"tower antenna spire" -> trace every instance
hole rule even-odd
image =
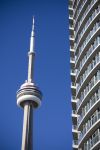
[[[28,77],[27,82],[23,83],[25,84],[22,84],[20,88],[17,92],[17,105],[23,108],[24,110],[23,126],[22,143],[22,149],[20,150],[33,150],[32,146],[33,142],[32,138],[33,128],[33,112],[34,108],[36,108],[41,105],[42,94],[38,87],[37,87],[33,81],[34,65],[35,52],[34,51],[34,37],[35,39],[34,32],[34,16],[33,18],[33,22],[31,34],[30,41],[30,49],[28,53],[29,58],[28,67]]]
[[[34,24],[34,15],[33,17],[33,21],[31,34],[30,41],[30,49],[28,53],[29,58],[28,69],[28,82],[32,82],[34,73],[34,64],[35,54],[34,47],[35,41],[34,43],[35,39],[35,36],[34,27],[35,29]]]
[[[31,34],[30,41],[30,52],[34,52],[34,46],[35,34],[34,30],[35,26],[35,22],[34,17],[33,15],[33,21]]]

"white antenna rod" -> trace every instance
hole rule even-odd
[[[33,18],[33,22],[31,34],[30,41],[30,50],[28,54],[29,54],[29,58],[28,71],[28,82],[32,82],[33,78],[34,62],[34,58],[35,54],[34,49],[34,41],[35,37],[34,34],[35,36],[34,31],[34,16]]]
[[[33,18],[33,22],[31,34],[30,43],[30,52],[34,52],[34,15]]]

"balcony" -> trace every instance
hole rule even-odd
[[[84,16],[80,18],[82,19],[79,21],[78,20],[78,25],[76,27],[76,31],[75,38],[80,30],[80,28],[86,18],[88,21],[87,17],[89,13],[92,9],[94,5],[99,1],[97,0],[92,0],[90,4],[90,6],[89,4],[86,10],[82,16]],[[99,9],[100,6],[98,4],[98,12],[100,8]],[[93,14],[93,13],[92,12],[92,14]]]
[[[79,146],[81,146],[84,142],[86,138],[89,138],[90,134],[91,136],[97,127],[98,129],[100,122],[100,112],[98,112],[97,114],[96,112],[96,116],[95,114],[93,118],[91,115],[91,120],[90,118],[89,122],[87,121],[88,122],[86,127],[83,128],[82,133],[79,134]]]
[[[91,150],[98,149],[99,150],[100,146],[100,131],[97,132],[97,130],[96,132],[98,133],[96,133],[94,137],[93,136],[90,140],[89,139],[87,143],[84,143],[84,150]]]
[[[78,43],[76,43],[76,46],[75,49],[77,51],[77,49],[79,49],[79,54],[85,46],[89,41],[91,38],[95,34],[96,31],[98,31],[98,29],[100,29],[100,21],[99,22],[96,22],[96,24],[93,26],[92,30],[89,33],[85,38],[84,42],[82,44],[80,44],[80,41],[81,41],[81,37],[80,40],[78,41]],[[80,45],[81,45],[81,46]]]
[[[71,51],[75,52],[74,47],[75,46],[70,46],[70,51]]]
[[[75,60],[74,56],[72,57],[70,57],[70,61],[71,69],[74,69],[75,67]]]
[[[73,17],[76,17],[75,21],[76,19],[75,24],[77,24],[77,23],[80,18],[82,12],[85,13],[83,12],[84,8],[89,7],[87,6],[86,5],[88,1],[86,0],[82,0],[81,4],[77,11],[76,15]],[[90,5],[90,4],[89,3],[89,5]]]
[[[71,44],[73,47],[74,43],[74,35],[70,35],[69,38],[70,42],[70,46]]]
[[[73,130],[77,131],[78,130],[77,125],[73,125],[72,127],[72,131]]]
[[[81,73],[83,69],[86,68],[87,65],[89,61],[87,60],[90,60],[91,56],[92,58],[94,54],[95,56],[96,51],[99,52],[100,44],[100,37],[98,36],[91,45],[88,50],[85,54],[83,58],[80,62],[80,64],[78,68],[77,69],[76,80],[78,80]],[[76,65],[77,67],[77,63],[76,61]],[[77,62],[79,60],[78,58]],[[87,63],[87,64],[86,65],[86,63]],[[85,66],[86,67],[84,67],[84,66]]]
[[[73,74],[77,74],[76,73],[75,69],[71,69],[71,73]]]
[[[100,14],[100,13],[98,9],[96,9],[89,18],[86,23],[84,27],[84,29],[83,27],[81,31],[77,36],[77,37],[75,35],[75,40],[77,38],[76,43],[80,43],[81,40],[82,42],[82,40],[85,35],[86,37],[89,30],[93,25],[93,23],[94,25],[97,20],[98,18],[99,20]]]
[[[71,82],[71,87],[75,89],[76,89],[76,83],[75,82]]]
[[[74,57],[70,57],[70,63],[74,63],[75,65],[75,58]]]
[[[75,75],[76,77],[75,69],[71,69],[70,72],[72,82],[73,81],[75,81]]]
[[[73,139],[78,139],[78,132],[77,125],[73,125],[72,127]]]
[[[70,29],[74,30],[74,25],[70,24],[69,26],[69,30]]]
[[[86,50],[90,49],[88,50],[92,49],[93,51],[94,47],[92,47],[92,45],[96,38],[100,37],[99,35],[100,33],[100,27],[92,34],[94,35],[90,35],[92,36],[86,41],[87,42],[83,44],[85,45],[82,45],[79,49],[79,51],[76,57],[76,67],[78,65],[79,61],[84,55],[84,54],[89,51]],[[98,47],[100,45],[100,41],[99,40],[99,44]]]
[[[83,120],[86,120],[91,114],[92,116],[93,111],[97,108],[100,102],[100,86],[96,92],[95,92],[87,103],[83,108],[82,110],[83,110],[81,114],[78,118],[78,126],[80,130],[80,126],[82,126],[82,125],[85,121]]]
[[[71,87],[72,95],[76,95],[76,86],[75,82],[71,82]]]
[[[78,14],[78,12],[79,8],[78,8],[81,1],[82,0],[76,0],[78,1],[74,0],[73,0],[74,8],[75,12],[74,10],[74,16],[75,18]],[[83,0],[83,1],[84,1],[85,0]]]
[[[70,35],[74,35],[74,27],[73,23],[70,23],[69,25]]]
[[[73,20],[73,15],[71,14],[69,14],[69,20]]]
[[[74,46],[70,46],[70,55],[71,57],[75,57],[75,55],[74,52],[75,54]]]
[[[70,40],[74,40],[74,35],[70,35]]]
[[[72,96],[71,100],[72,104],[72,109],[75,110],[76,108],[77,100],[75,96]]]
[[[69,10],[73,10],[73,5],[71,4],[69,4],[68,8]]]
[[[77,111],[76,110],[72,110],[72,116],[77,117]]]
[[[99,81],[100,81],[100,70],[97,70],[96,74],[94,75],[88,83],[87,85],[81,93],[80,99],[82,99],[80,100],[84,99],[84,98],[94,85]]]
[[[78,140],[73,140],[73,147],[74,149],[78,149]]]
[[[84,45],[84,43],[86,43],[87,40],[90,39],[91,36],[92,36],[92,34],[94,34],[95,31],[100,27],[100,21],[99,21],[99,17],[96,23],[94,24],[94,26],[92,26],[92,29],[89,31],[89,33],[84,31],[83,33],[80,33],[80,35],[78,37],[77,41],[76,41],[76,52],[79,46],[82,47],[82,45]],[[85,38],[83,38],[84,36],[83,35],[85,34]],[[87,33],[88,33],[88,34]],[[85,39],[85,40],[84,40]],[[81,46],[80,45],[81,45]]]
[[[87,101],[85,100],[89,99],[87,98],[90,97],[90,93],[93,92],[94,89],[97,88],[97,87],[100,83],[100,77],[98,74],[94,79],[94,81],[89,85],[88,90],[84,90],[79,99],[80,99],[78,103],[78,109],[77,107],[78,112],[80,108],[81,109],[83,103]]]
[[[76,91],[76,94],[77,96],[82,89],[83,87],[83,84],[84,86],[86,82],[87,84],[87,79],[88,81],[90,77],[91,79],[91,76],[95,71],[96,70],[99,68],[100,68],[100,57],[99,53],[97,53],[93,60],[92,59],[92,63],[91,61],[90,63],[87,67],[87,69],[86,69],[81,77],[81,79],[79,79],[78,84]]]
[[[72,110],[72,120],[73,124],[77,124],[77,116],[78,118],[77,111],[76,110]]]

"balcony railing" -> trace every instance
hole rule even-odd
[[[86,0],[77,0],[74,10],[74,15],[76,18],[77,14],[78,16],[79,10],[82,6],[81,5],[80,6],[77,10],[77,8],[79,4],[80,1],[82,1],[82,5],[83,5],[83,2],[84,4]],[[73,4],[75,1],[76,0],[74,0]]]
[[[69,18],[72,18],[73,20],[73,15],[69,14]]]
[[[76,83],[75,82],[71,82],[71,86],[72,86],[76,87]]]
[[[83,0],[81,3],[81,4],[78,10],[77,11],[76,17],[75,21],[76,20],[75,22],[76,24],[78,17],[79,19],[80,13],[85,5],[85,4],[87,1],[88,0]],[[89,5],[90,5],[90,4],[89,3]]]
[[[73,9],[73,5],[69,4],[69,9]]]
[[[75,34],[76,36],[79,31],[81,24],[82,26],[83,21],[93,6],[98,0],[92,0],[90,4],[89,6],[88,4],[88,6],[81,18],[79,22],[78,20],[78,24],[76,28],[76,34]],[[100,10],[99,6],[100,7],[98,4],[98,11]]]
[[[74,130],[78,130],[77,125],[72,125],[72,129]]]
[[[80,79],[77,87],[76,92],[77,93],[79,93],[80,89],[82,86],[84,82],[88,76],[90,73],[91,75],[91,72],[97,65],[98,64],[100,63],[100,56],[98,52],[97,54],[90,64],[86,67],[88,68],[86,69],[81,77],[81,81]]]
[[[74,41],[74,36],[72,35],[70,35],[70,39],[73,39]]]
[[[79,49],[79,54],[82,50],[87,44],[93,35],[100,27],[100,21],[98,22],[96,22],[96,23],[93,27],[91,31],[89,33],[80,47],[79,46],[79,43],[80,41],[77,43],[76,44],[75,50],[76,49],[77,51],[78,47],[80,48]]]
[[[100,72],[98,72],[98,75],[93,77],[90,82],[89,81],[88,87],[85,88],[81,93],[81,95],[79,99],[80,99],[78,102],[78,110],[80,106],[89,93],[91,90],[97,83],[98,82],[100,81]],[[93,81],[92,82],[92,80],[93,80]]]
[[[73,146],[76,145],[74,146],[78,146],[78,140],[73,140]]]
[[[74,46],[70,46],[70,49],[74,49]]]
[[[76,96],[72,96],[72,100],[76,100]]]
[[[78,77],[80,72],[82,69],[84,65],[91,55],[100,44],[100,37],[99,36],[94,40],[93,44],[91,44],[90,48],[88,50],[81,61],[80,60],[80,64],[77,70],[76,79]],[[76,63],[77,63],[77,62],[76,61]]]
[[[75,58],[74,57],[70,57],[71,62],[72,61],[75,61]]]
[[[100,81],[100,70],[98,70],[96,74],[97,75],[94,75],[88,84],[81,93],[80,100],[82,100],[87,94],[95,84],[99,81]]]
[[[82,27],[82,31],[78,34],[78,37],[76,43],[79,43],[80,42],[82,37],[92,22],[95,18],[97,16],[100,14],[100,11],[97,9],[96,9],[89,18],[86,23],[84,27],[83,29]],[[76,39],[76,36],[75,37]]]
[[[77,111],[76,110],[72,110],[72,114],[77,115]]]
[[[81,114],[78,118],[78,124],[80,124],[84,118],[92,108],[100,99],[100,86],[96,92],[95,92],[87,103],[83,108],[82,110],[83,110]],[[79,104],[78,103],[78,105],[79,105]]]
[[[89,150],[93,148],[96,144],[96,143],[100,141],[100,131],[96,134],[94,134],[96,135],[89,140],[88,141],[87,143],[84,143],[84,150]]]
[[[79,49],[79,51],[77,55],[76,60],[77,61],[77,57],[79,61],[79,59],[83,51],[86,47],[89,42],[95,34],[96,33],[98,33],[96,32],[100,30],[100,25],[97,29],[96,27],[96,30],[92,32],[91,31],[91,36],[87,38],[89,39],[86,38],[86,39],[82,45]],[[76,63],[77,63],[77,62],[76,62]]]
[[[69,27],[74,29],[74,25],[71,25],[70,23]]]
[[[76,73],[75,69],[71,69],[71,73],[74,74]]]
[[[100,113],[99,111],[96,115],[95,114],[93,118],[91,115],[91,119],[88,121],[90,122],[86,121],[88,122],[86,127],[84,127],[82,133],[79,134],[79,141],[81,141],[84,136],[89,130],[90,128],[91,130],[91,128],[100,118]]]

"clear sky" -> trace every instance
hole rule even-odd
[[[71,115],[70,88],[70,76],[69,53],[69,46],[68,15],[68,0],[0,0],[0,150],[20,150],[21,148],[22,125],[23,121],[23,110],[16,106],[16,92],[19,88],[22,83],[27,79],[27,73],[28,59],[27,55],[29,48],[30,36],[32,24],[32,16],[35,15],[35,49],[36,53],[35,64],[35,82],[40,88],[43,94],[42,106],[38,109],[34,111],[34,150],[72,150]]]

